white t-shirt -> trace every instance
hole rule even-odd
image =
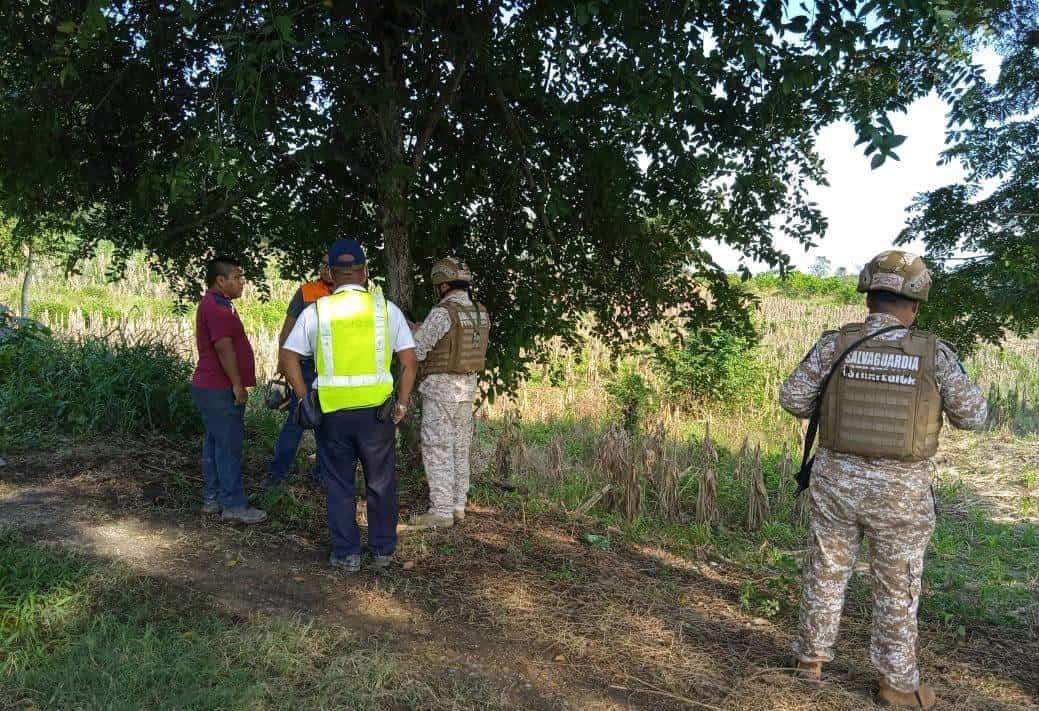
[[[316,304],[310,304],[300,315],[282,347],[297,353],[304,358],[313,358],[315,354],[319,328]],[[393,353],[416,348],[411,331],[403,314],[395,304],[387,300],[389,321],[389,339],[393,346]],[[334,294],[349,289],[361,291],[367,290],[359,285],[351,284],[341,286],[335,289]]]

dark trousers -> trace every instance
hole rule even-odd
[[[217,500],[222,509],[232,509],[245,506],[247,502],[242,481],[241,462],[245,431],[245,405],[235,405],[233,391],[203,388],[191,386],[192,399],[200,411],[205,429],[202,450],[203,500]]]
[[[273,455],[268,469],[270,482],[274,484],[278,484],[287,478],[295,463],[299,446],[304,433],[304,429],[292,421],[291,417],[287,417],[275,445]],[[301,361],[301,368],[308,390],[312,389],[316,374],[314,360],[306,359]],[[294,392],[290,390],[289,412],[293,411],[299,402]],[[312,476],[315,480],[320,481],[320,465],[316,465],[312,472]]]
[[[375,555],[392,555],[396,548],[398,515],[397,484],[395,472],[395,427],[392,422],[381,423],[376,418],[376,408],[342,410],[324,414],[320,426],[315,433],[318,447],[318,463],[321,469],[326,495],[332,554],[338,558],[361,553],[360,533],[356,521],[355,477],[357,460],[361,462],[364,470],[367,508],[369,550]]]

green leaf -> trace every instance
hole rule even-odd
[[[77,25],[75,21],[71,20],[67,20],[57,25],[57,31],[64,34],[71,34],[75,32]]]
[[[883,153],[879,153],[873,157],[870,164],[870,169],[874,170],[880,167],[885,161],[885,156]]]
[[[793,18],[787,23],[786,28],[789,31],[801,34],[807,32],[809,17],[802,15]]]

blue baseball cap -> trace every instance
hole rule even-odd
[[[366,262],[365,252],[358,241],[351,239],[340,239],[333,242],[328,251],[328,259],[330,267],[337,267],[346,268],[363,266]]]

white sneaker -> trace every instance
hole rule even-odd
[[[420,515],[413,515],[409,520],[408,525],[414,528],[425,528],[429,529],[444,528],[449,528],[453,526],[455,521],[454,516],[440,516],[432,512],[428,512]]]

